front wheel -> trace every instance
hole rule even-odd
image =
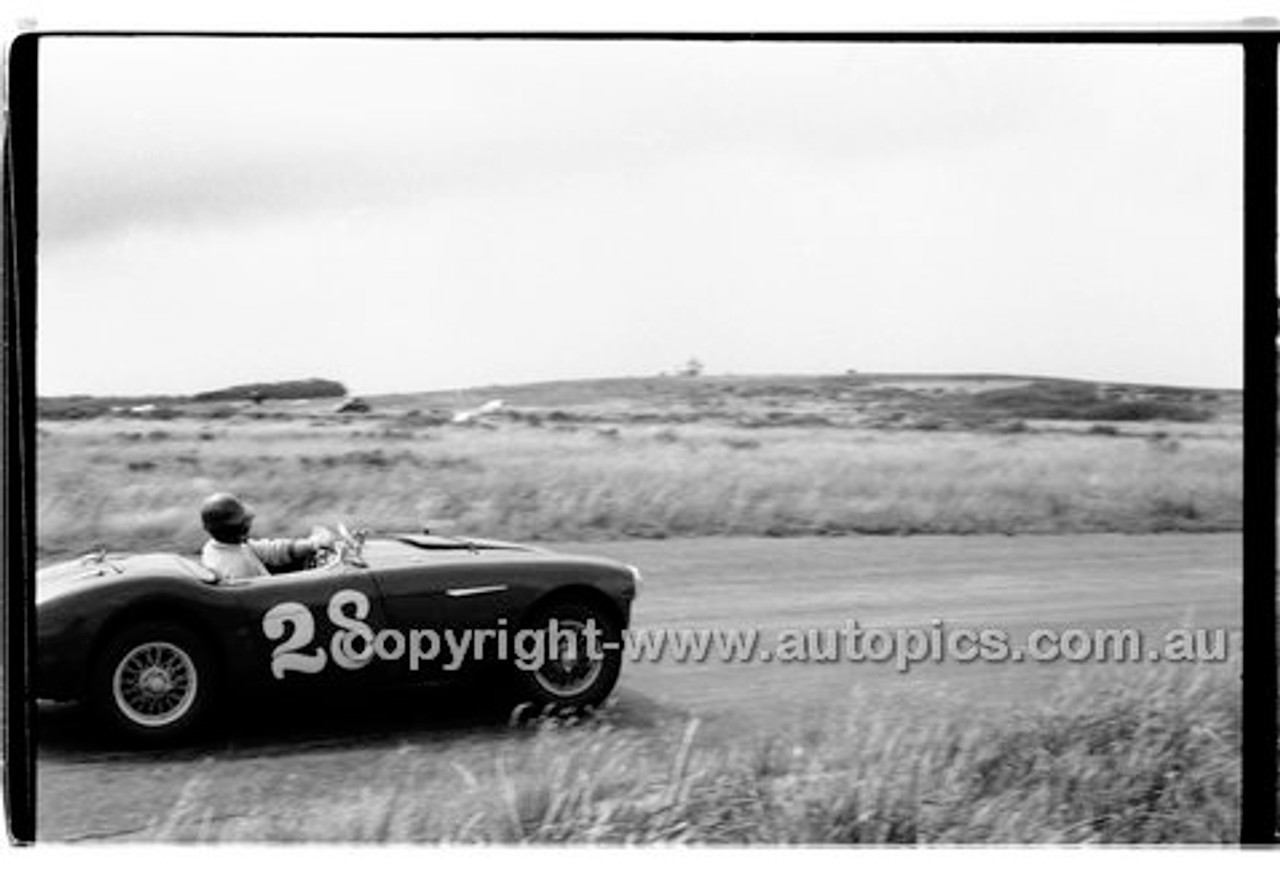
[[[184,737],[203,722],[210,712],[217,686],[213,661],[204,640],[184,626],[172,622],[152,621],[138,624],[118,633],[106,644],[95,664],[90,695],[93,707],[109,729],[135,742],[158,744]]]
[[[524,625],[524,630],[537,630],[540,642],[537,658],[518,660],[515,668],[519,691],[524,700],[540,712],[569,713],[596,706],[604,701],[616,684],[621,668],[621,629],[605,610],[593,603],[575,600],[553,604],[537,611],[532,620]]]

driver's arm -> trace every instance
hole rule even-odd
[[[320,545],[309,539],[298,539],[289,541],[290,557],[290,563],[300,560],[309,559],[315,555],[320,549]]]
[[[262,562],[269,567],[278,567],[289,566],[299,561],[310,558],[324,547],[324,543],[313,537],[304,539],[268,539],[250,540],[248,544]]]

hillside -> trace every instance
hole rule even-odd
[[[1039,420],[1102,422],[1170,421],[1174,422],[1239,421],[1241,392],[998,375],[897,375],[849,374],[836,376],[745,376],[628,378],[546,382],[370,398],[371,406],[382,411],[452,412],[502,401],[501,414],[563,421],[595,421],[609,423],[677,423],[714,420],[745,427],[816,426],[929,429],[969,429]]]
[[[365,397],[373,416],[403,417],[415,424],[504,419],[532,423],[676,424],[710,421],[742,427],[839,427],[926,430],[1020,429],[1023,424],[1039,422],[1240,422],[1241,391],[993,375],[909,375],[847,374],[831,376],[667,376],[559,381]],[[282,398],[275,395],[292,391],[256,384],[252,400],[243,388],[227,388],[227,398],[166,396],[127,398],[77,396],[40,399],[39,408],[43,420],[89,418],[112,414],[163,418],[287,418],[331,415],[342,401],[336,397]]]

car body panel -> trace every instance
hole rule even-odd
[[[345,667],[333,655],[331,644],[343,617],[352,618],[355,612],[336,608],[334,599],[341,594],[362,595],[366,610],[359,618],[375,629],[385,627],[381,598],[371,573],[366,568],[339,565],[223,583],[240,612],[234,638],[235,667],[231,673],[234,681],[258,689],[278,686],[282,692],[302,691],[335,684],[346,686],[387,680],[387,667],[373,660],[357,675]],[[295,654],[308,659],[280,660],[282,654]]]
[[[454,630],[508,628],[515,631],[539,602],[552,593],[588,588],[608,597],[621,626],[626,627],[634,591],[633,576],[619,573],[619,564],[608,560],[578,557],[569,562],[561,555],[503,544],[495,548],[420,548],[404,541],[371,543],[365,555],[381,593],[387,625],[406,634],[416,629]],[[402,677],[409,678],[410,669],[407,662],[397,664]],[[430,670],[424,677],[437,677]]]

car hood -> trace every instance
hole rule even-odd
[[[453,538],[428,535],[409,534],[371,538],[366,542],[361,555],[365,564],[372,569],[384,569],[407,565],[444,563],[481,555],[488,559],[546,554],[544,550],[528,546],[494,540]]]
[[[370,541],[373,542],[400,543],[422,550],[435,551],[510,550],[528,552],[544,551],[534,546],[498,540],[468,537],[453,537],[425,533],[421,534],[395,534]]]
[[[217,576],[194,561],[174,554],[101,554],[57,563],[39,570],[36,575],[36,605],[71,594],[127,578],[168,576],[214,583]]]

